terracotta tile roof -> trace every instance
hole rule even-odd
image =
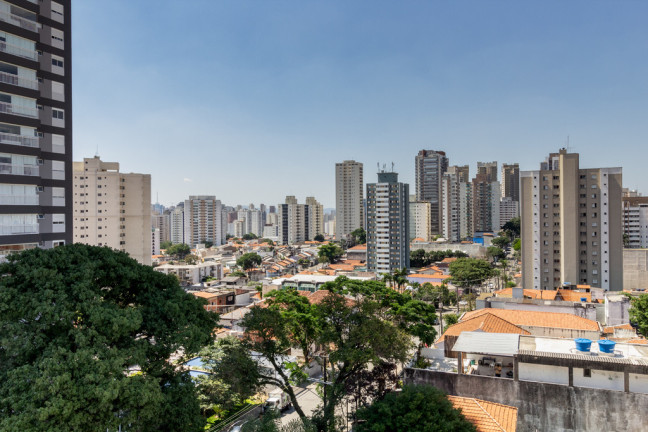
[[[362,245],[357,245],[347,250],[356,251],[366,251],[367,249],[366,243]]]
[[[579,289],[588,289],[592,287],[589,285],[577,285],[575,286]]]
[[[603,331],[604,334],[612,334],[617,330],[624,330],[635,331],[633,327],[628,323],[620,325],[605,327]]]
[[[209,299],[218,297],[218,294],[205,292],[191,292],[194,296],[206,299]]]
[[[412,243],[419,242],[425,242],[425,239],[419,237],[412,239]]]
[[[565,289],[558,289],[558,292],[564,301],[581,302],[581,298],[586,298],[586,302],[591,302],[591,293],[574,291]]]
[[[428,274],[424,274],[419,273],[415,274],[411,274],[407,277],[418,278],[441,279],[447,279],[451,277],[450,275],[446,275],[442,273]]]
[[[476,317],[450,326],[442,336],[436,342],[440,342],[444,340],[446,336],[458,336],[465,331],[475,331],[479,330],[484,332],[493,333],[509,333],[527,335],[531,333],[503,319],[492,314],[487,313]]]
[[[448,258],[444,258],[441,262],[446,263],[450,263],[454,262],[459,258],[453,257],[446,257]]]
[[[640,344],[648,344],[648,340],[646,339],[632,339],[630,340],[629,340],[625,343]]]
[[[454,396],[448,396],[448,398],[455,408],[460,409],[462,413],[476,428],[478,432],[516,432],[518,408],[514,407],[495,403],[477,399]]]
[[[546,327],[583,330],[598,331],[599,327],[598,322],[594,321],[574,315],[564,313],[531,311],[524,311],[497,309],[488,308],[465,313],[462,320],[463,321],[488,313],[495,315],[518,326]]]
[[[525,289],[524,288],[523,293],[524,297],[535,299],[551,300],[555,300],[557,295],[557,291],[553,290]],[[506,288],[499,290],[495,291],[494,293],[497,297],[510,298],[512,297],[513,289],[511,288]]]

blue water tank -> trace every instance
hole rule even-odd
[[[586,297],[582,297],[580,298],[581,302],[587,302],[587,298]]]
[[[586,352],[590,352],[591,345],[592,341],[590,339],[582,338],[577,338],[575,339],[576,349],[579,351]]]
[[[600,352],[607,353],[613,353],[616,343],[617,342],[613,341],[604,339],[598,341],[599,347]]]

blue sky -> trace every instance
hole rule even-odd
[[[287,195],[314,196],[327,207],[335,207],[334,163],[351,158],[365,163],[365,182],[375,182],[376,163],[393,163],[402,180],[413,185],[414,157],[420,149],[446,150],[452,164],[470,164],[473,175],[477,161],[519,162],[523,170],[537,169],[544,156],[569,142],[584,167],[623,166],[624,185],[648,193],[648,178],[644,169],[648,156],[648,2],[639,0],[447,1],[347,1],[87,0],[73,2],[74,158],[93,157],[97,151],[103,160],[120,162],[122,171],[151,173],[153,198],[168,206],[192,194],[213,194],[229,205],[253,203],[277,204]]]

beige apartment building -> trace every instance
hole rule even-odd
[[[422,239],[427,242],[432,240],[433,237],[431,231],[432,208],[430,202],[425,202],[409,201],[409,232],[410,240],[417,238]]]
[[[308,216],[309,224],[309,228],[308,226],[310,240],[312,240],[319,234],[324,234],[324,212],[323,205],[317,201],[314,197],[306,197],[305,203],[308,207],[309,217]]]
[[[551,154],[538,171],[524,171],[520,173],[522,260],[523,288],[554,289],[564,283],[585,284],[609,290],[621,290],[623,286],[622,181],[622,168],[605,168],[581,169],[579,165],[579,155],[562,149],[557,153]]]
[[[363,178],[363,164],[352,160],[348,160],[340,163],[336,163],[335,173],[336,177],[336,206],[335,235],[337,240],[343,239],[353,231],[364,226],[364,211],[363,202],[364,194],[363,189],[364,185]]]
[[[151,178],[149,174],[119,173],[119,162],[102,162],[99,157],[95,156],[73,164],[73,199],[73,228],[74,242],[100,246],[106,246],[125,252],[142,264],[151,265]]]

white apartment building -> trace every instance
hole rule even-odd
[[[278,240],[279,244],[285,245],[303,242],[311,239],[310,236],[310,224],[309,220],[310,214],[307,204],[298,204],[297,199],[293,196],[287,196],[284,204],[278,204]]]
[[[349,234],[356,229],[364,226],[363,185],[363,164],[352,160],[348,160],[341,163],[336,163],[336,213],[335,236],[337,240],[343,239]]]
[[[432,216],[431,211],[432,207],[430,202],[415,202],[409,201],[409,230],[410,240],[416,238],[420,238],[426,241],[431,241],[432,237],[431,230],[431,220]]]
[[[624,246],[630,248],[648,248],[648,197],[645,197],[635,191],[631,191],[623,190],[623,214]]]
[[[314,197],[307,197],[305,202],[308,207],[309,215],[309,237],[312,241],[316,235],[320,234],[324,234],[324,214],[323,205],[318,202]]]
[[[160,246],[161,242],[160,237],[160,230],[157,228],[153,228],[151,229],[152,233],[152,243],[151,247],[152,255],[160,255]]]
[[[442,182],[442,198],[441,202],[442,212],[442,225],[443,229],[442,234],[445,239],[451,242],[458,242],[473,235],[472,224],[472,215],[473,211],[472,202],[472,184],[468,179],[469,175],[467,166],[463,167],[451,166],[443,177]]]
[[[74,203],[73,207],[74,219],[74,242],[100,246],[107,246],[127,253],[142,264],[151,265],[151,178],[149,174],[119,173],[119,162],[102,162],[98,156],[93,158],[85,158],[83,162],[74,162]]]
[[[500,227],[502,227],[513,218],[519,217],[519,204],[517,201],[513,201],[510,197],[503,197],[499,203],[500,223]]]
[[[204,243],[210,240],[215,247],[222,245],[225,241],[227,225],[223,223],[223,207],[220,200],[217,200],[215,196],[190,196],[188,200],[185,200],[184,211],[184,238],[186,243],[193,247],[197,244]]]
[[[175,207],[170,213],[169,218],[170,240],[172,244],[180,244],[185,243],[185,239],[184,234],[185,234],[184,223],[184,207]]]

